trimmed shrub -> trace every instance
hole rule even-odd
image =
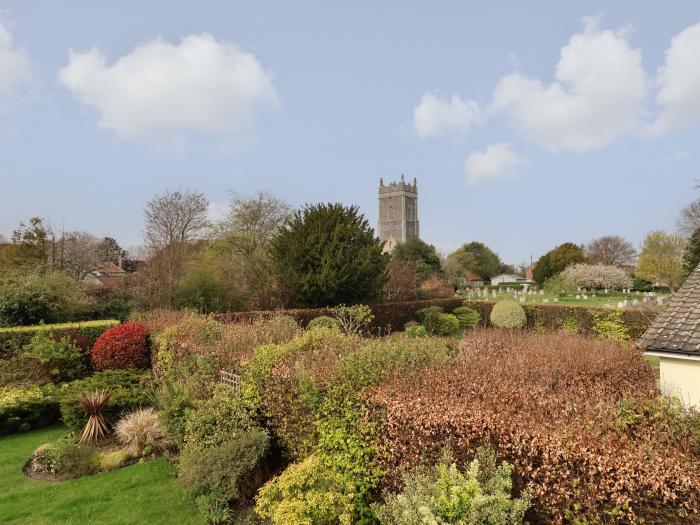
[[[102,333],[120,322],[116,320],[100,320],[98,321],[88,321],[77,323],[47,324],[6,328],[0,328],[0,357],[17,352],[29,343],[36,333],[44,333],[51,334],[54,339],[61,339],[66,336],[75,344],[87,352]]]
[[[121,369],[135,369],[147,367],[150,363],[148,348],[148,335],[144,326],[139,323],[126,323],[111,328],[103,333],[96,341],[91,352],[91,362],[96,370]]]
[[[72,431],[78,433],[84,428],[88,419],[78,400],[82,393],[106,390],[110,391],[112,395],[103,413],[108,423],[113,425],[122,414],[142,407],[151,406],[150,394],[152,387],[151,373],[132,370],[108,370],[102,372],[98,372],[87,378],[72,382],[55,388],[55,394],[60,401],[60,409],[63,422]]]
[[[57,422],[60,417],[59,403],[54,395],[45,389],[35,386],[28,388],[0,388],[0,435],[9,434],[37,429]]]
[[[416,311],[416,315],[425,326],[428,319],[444,313],[443,307],[434,305],[435,306],[429,306],[425,308],[420,309]]]
[[[317,455],[311,455],[300,463],[292,464],[280,475],[263,486],[256,497],[256,513],[264,519],[268,519],[274,525],[297,525],[301,524],[324,525],[350,525],[352,521],[353,486],[341,476],[326,467]]]
[[[218,384],[214,389],[213,395],[208,399],[200,401],[191,409],[187,409],[184,430],[184,444],[186,449],[195,449],[200,450],[218,446],[238,436],[243,432],[256,429],[257,425],[254,420],[254,416],[238,392],[226,385]]]
[[[459,335],[461,331],[460,322],[456,315],[450,314],[439,314],[439,315],[427,318],[426,328],[431,335],[446,337]]]
[[[481,319],[481,315],[475,310],[471,308],[464,306],[456,308],[451,312],[457,317],[461,330],[476,328],[474,327],[478,326]]]
[[[196,498],[202,496],[212,496],[218,500],[232,504],[254,495],[259,483],[260,463],[268,452],[270,439],[266,432],[261,429],[243,431],[236,437],[203,451],[189,448],[182,453],[178,467],[179,480],[186,492]]]
[[[415,325],[407,328],[405,331],[406,336],[412,338],[427,337],[428,333],[426,328],[422,325]]]
[[[529,506],[529,498],[527,494],[517,500],[511,497],[512,485],[511,474],[513,467],[507,463],[498,464],[495,453],[489,449],[482,448],[477,451],[476,457],[462,473],[449,455],[431,468],[421,468],[403,476],[404,489],[401,494],[388,494],[384,504],[375,506],[376,514],[383,525],[423,525],[427,523],[469,525],[495,524],[514,525],[523,523],[525,513]]]
[[[333,317],[329,316],[320,316],[311,320],[308,324],[307,328],[311,330],[318,327],[321,327],[329,329],[333,329],[342,330],[341,324],[339,320]]]
[[[495,304],[490,315],[490,321],[494,326],[502,328],[521,328],[525,326],[527,320],[525,311],[518,303],[511,301],[502,301]]]
[[[359,334],[365,333],[371,324],[374,316],[370,307],[363,304],[348,306],[342,304],[332,309],[333,315],[337,319],[346,335]]]
[[[115,432],[120,443],[124,445],[131,451],[138,454],[143,453],[146,448],[154,451],[166,449],[168,443],[166,433],[158,417],[153,408],[143,408],[131,412],[123,416],[115,425]]]
[[[398,471],[413,467],[423,457],[434,460],[446,444],[452,443],[458,463],[472,458],[477,448],[490,443],[499,456],[513,465],[514,486],[519,489],[529,485],[533,500],[530,518],[535,523],[558,523],[586,519],[591,523],[615,520],[632,523],[676,523],[696,521],[700,511],[700,463],[695,451],[694,424],[683,414],[660,416],[667,409],[657,401],[658,392],[655,375],[638,351],[599,339],[556,333],[501,331],[476,331],[464,338],[462,353],[445,366],[427,371],[418,379],[395,376],[372,391],[366,405],[370,411],[365,418],[380,425],[375,433],[378,448],[386,452],[379,457],[380,467],[388,475],[382,480],[385,487],[399,488]]]

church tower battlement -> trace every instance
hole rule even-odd
[[[417,202],[418,198],[417,183],[415,177],[411,183],[405,182],[404,175],[401,175],[400,181],[385,185],[383,179],[380,179],[379,192],[379,213],[378,226],[379,238],[384,244],[384,252],[391,252],[397,244],[404,243],[411,238],[419,236],[419,226]]]

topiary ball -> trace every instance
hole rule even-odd
[[[416,338],[427,337],[428,333],[426,329],[423,325],[415,325],[407,328],[405,332],[406,336],[410,338]]]
[[[493,308],[490,315],[490,321],[494,326],[502,328],[520,328],[524,327],[527,319],[525,311],[520,304],[512,301],[502,301],[497,303]]]
[[[454,309],[452,313],[458,318],[460,325],[461,329],[467,329],[474,328],[478,325],[481,318],[480,313],[473,309],[465,306],[461,306]]]
[[[148,367],[150,363],[148,347],[148,332],[142,323],[125,323],[114,327],[102,333],[93,346],[90,357],[93,366],[96,370],[121,369],[135,369]]]
[[[320,327],[341,331],[342,327],[339,321],[335,318],[328,316],[320,316],[311,320],[308,324],[307,328],[310,330]]]

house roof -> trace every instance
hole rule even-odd
[[[124,274],[125,272],[124,270],[115,264],[110,262],[100,262],[93,271],[100,275],[120,274]]]
[[[520,276],[513,274],[500,274],[491,278],[491,279],[502,278],[508,278],[514,280],[512,281],[520,280],[524,280],[524,278]]]
[[[471,271],[468,271],[467,274],[467,280],[470,281],[482,281],[483,279],[482,277],[475,273]]]
[[[700,355],[700,265],[691,274],[680,289],[669,300],[663,310],[639,340],[639,346],[648,351],[654,351]]]

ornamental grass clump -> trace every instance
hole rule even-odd
[[[88,417],[88,420],[80,435],[80,442],[94,444],[105,437],[109,431],[109,426],[103,414],[103,412],[112,395],[111,391],[107,390],[99,390],[101,391],[88,392],[81,394],[78,399],[80,405]]]
[[[142,408],[134,411],[126,415],[119,420],[115,426],[115,432],[117,437],[121,444],[125,445],[130,451],[140,454],[147,450],[156,451],[165,449],[168,444],[167,434],[156,413],[153,408]]]

